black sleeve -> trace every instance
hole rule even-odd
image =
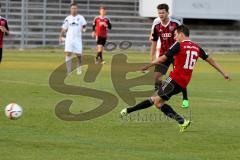
[[[166,55],[168,58],[174,58],[172,57],[180,51],[180,43],[179,42],[175,42],[172,46],[173,47],[169,47],[171,48],[169,49]]]
[[[8,23],[6,20],[5,26],[6,30],[10,31],[9,30]],[[5,35],[8,35],[8,33],[5,33]]]
[[[6,20],[5,27],[9,32],[8,22]]]
[[[108,24],[108,29],[112,30],[110,29],[112,29],[112,25],[110,19],[108,19],[108,23],[107,26]]]
[[[157,40],[158,42],[159,37],[158,32],[156,28],[156,25],[153,30],[152,37],[152,39],[151,40],[156,42]]]
[[[205,60],[209,57],[207,53],[201,48],[200,49],[200,57],[204,60]]]
[[[92,30],[95,31],[96,23],[96,18],[95,18],[92,25]]]

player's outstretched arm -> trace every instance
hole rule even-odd
[[[174,43],[172,47],[169,49],[167,54],[163,55],[156,59],[151,61],[151,63],[149,65],[145,66],[141,69],[143,72],[149,68],[153,66],[162,62],[165,62],[170,56],[172,59],[174,55],[179,52],[180,48],[180,43],[176,42],[177,43]],[[153,44],[155,41],[155,45],[153,46],[152,44],[152,50],[154,46],[155,50],[156,53],[156,47],[157,41],[155,40],[157,40],[156,36],[153,36],[153,42],[152,40]]]
[[[204,60],[207,62],[217,70],[226,80],[230,80],[231,78],[230,79],[229,75],[227,75],[219,64],[210,57],[208,57],[208,58]]]
[[[151,67],[156,65],[162,62],[165,62],[167,60],[167,56],[166,55],[162,55],[162,56],[154,60],[149,64],[145,66],[141,69],[143,72],[148,69],[151,68]]]

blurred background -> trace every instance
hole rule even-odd
[[[157,16],[157,5],[161,3],[169,3],[171,16],[182,17],[185,24],[189,25],[191,32],[191,39],[197,42],[204,48],[210,51],[232,52],[236,52],[240,51],[240,12],[238,8],[240,5],[240,0],[229,0],[225,1],[213,0],[74,0],[78,3],[79,9],[79,14],[82,14],[86,19],[88,23],[88,31],[82,35],[85,47],[94,47],[95,41],[91,36],[91,27],[92,21],[98,13],[99,6],[105,6],[107,9],[107,14],[110,18],[113,24],[113,28],[109,35],[109,41],[114,42],[118,44],[122,41],[130,41],[132,44],[132,48],[145,48],[150,46],[149,37],[150,32],[153,19]],[[69,13],[69,5],[72,0],[0,0],[1,7],[0,16],[7,18],[12,35],[5,38],[5,48],[15,48],[19,49],[40,47],[59,47],[58,36],[62,23],[65,18]]]

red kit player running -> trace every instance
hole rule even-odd
[[[100,59],[100,62],[103,64],[105,64],[105,61],[103,59],[103,55],[102,57],[104,46],[107,40],[107,30],[112,28],[112,26],[111,22],[109,18],[104,15],[106,15],[106,11],[105,7],[100,7],[99,14],[100,12],[100,15],[94,19],[93,24],[93,28],[92,37],[95,38],[96,38],[97,44],[97,49],[96,64],[98,64]]]
[[[223,70],[219,64],[215,62],[212,58],[207,55],[203,49],[189,39],[189,30],[186,26],[182,25],[176,28],[175,33],[175,39],[177,42],[168,50],[167,54],[163,55],[157,59],[153,61],[142,69],[144,71],[151,67],[163,62],[167,61],[169,59],[174,58],[174,68],[170,75],[162,86],[160,86],[158,92],[157,90],[157,94],[144,101],[134,106],[135,107],[126,108],[121,111],[121,115],[123,116],[135,111],[151,107],[153,104],[159,109],[167,116],[175,120],[179,123],[180,131],[182,132],[190,125],[190,121],[185,119],[173,110],[171,106],[165,103],[165,101],[168,101],[172,96],[182,92],[183,89],[186,88],[191,79],[193,70],[196,63],[199,57],[206,61],[218,71],[219,71],[226,80],[230,80],[230,78]]]
[[[0,64],[2,60],[2,56],[3,48],[2,50],[3,46],[3,43],[4,35],[9,35],[9,30],[8,23],[6,19],[0,16]]]

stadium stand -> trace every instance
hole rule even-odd
[[[6,39],[6,46],[10,48],[28,48],[46,46],[58,46],[58,36],[61,24],[66,16],[69,12],[69,6],[70,0],[53,0],[49,1],[45,0],[1,0],[1,10],[0,15],[7,18],[9,21],[9,25],[13,35]],[[113,24],[113,29],[110,33],[109,41],[119,44],[123,40],[131,41],[135,48],[150,46],[148,39],[151,27],[152,19],[145,18],[138,16],[138,0],[75,0],[79,5],[79,13],[86,17],[88,24],[88,31],[84,35],[84,44],[88,46],[93,46],[95,43],[91,36],[91,23],[93,19],[98,13],[99,6],[106,6],[108,16],[110,17]],[[190,26],[192,30],[192,39],[196,41],[209,50],[220,51],[240,51],[240,28],[238,22],[231,23],[230,25],[220,24],[212,28],[205,24],[198,24],[194,25],[191,21]]]

